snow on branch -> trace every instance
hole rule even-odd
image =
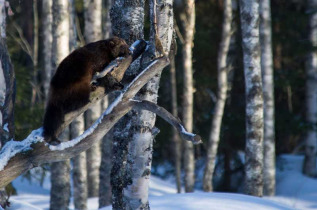
[[[56,146],[48,145],[45,143],[42,135],[42,128],[35,130],[24,140],[20,142],[12,140],[6,144],[0,152],[0,187],[4,187],[22,173],[27,171],[32,168],[45,163],[54,162],[69,159],[88,149],[110,130],[114,124],[133,108],[140,109],[144,109],[155,113],[171,124],[179,131],[180,135],[184,140],[188,140],[197,143],[201,142],[200,136],[186,132],[180,121],[164,109],[153,103],[145,101],[138,102],[133,99],[137,92],[151,79],[157,74],[161,73],[164,68],[169,64],[169,59],[165,56],[156,59],[150,63],[148,67],[143,70],[137,77],[122,90],[114,102],[109,106],[98,120],[87,130],[81,135],[74,139]],[[60,131],[67,127],[71,122],[91,105],[104,97],[104,89],[98,87],[96,91],[92,92],[90,99],[91,102],[82,108],[66,115],[64,124],[61,126]],[[116,75],[122,79],[124,73],[131,63],[136,58],[135,54],[137,50],[134,50],[132,54],[127,58],[123,59],[121,63],[111,71],[112,75]],[[146,46],[142,46],[141,54],[144,52]],[[136,49],[136,45],[132,46]]]

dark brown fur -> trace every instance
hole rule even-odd
[[[43,123],[44,134],[44,138],[47,143],[58,144],[57,135],[57,130],[62,123],[65,115],[70,112],[76,110],[85,105],[89,102],[89,96],[92,88],[90,83],[94,74],[101,71],[113,60],[118,57],[125,56],[129,53],[129,47],[124,40],[116,37],[107,40],[103,40],[88,44],[74,51],[63,60],[58,67],[55,74],[52,79],[50,85],[50,92]],[[106,88],[113,86],[118,87],[114,78],[107,74],[103,81],[99,81],[100,85],[105,86],[107,92],[112,91]]]

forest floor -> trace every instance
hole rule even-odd
[[[205,193],[197,190],[195,193],[180,194],[176,194],[174,183],[166,181],[154,176],[151,177],[150,190],[150,196],[149,198],[151,209],[156,210],[197,210],[195,209],[228,210],[236,209],[243,210],[251,210],[290,209],[317,209],[317,180],[303,176],[301,173],[303,158],[302,156],[288,155],[283,155],[278,158],[277,183],[276,196],[270,197],[258,198],[235,193]],[[10,199],[12,205],[9,209],[20,210],[49,209],[49,200],[50,186],[49,177],[46,177],[42,187],[36,182],[31,183],[27,180],[20,177],[13,182],[18,192],[18,196],[12,196]],[[97,209],[98,205],[98,198],[93,198],[88,200],[88,210]],[[69,209],[74,209],[73,203]],[[107,207],[102,210],[111,209],[111,207]]]

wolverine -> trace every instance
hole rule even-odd
[[[50,83],[49,96],[45,112],[43,124],[43,132],[44,138],[47,143],[55,145],[60,143],[57,137],[58,128],[62,125],[65,115],[70,112],[78,109],[86,105],[89,101],[90,92],[95,88],[91,83],[94,74],[101,71],[112,61],[119,57],[125,57],[130,54],[129,47],[123,39],[116,37],[91,43],[75,50],[64,59],[59,65]],[[108,74],[99,81],[105,88],[106,93],[114,90],[122,88],[122,85]]]

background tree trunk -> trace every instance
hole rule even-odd
[[[52,75],[53,70],[52,67],[52,58],[51,60],[52,52],[52,0],[44,0],[46,1],[42,1],[42,13],[45,14],[42,18],[43,22],[42,21],[43,35],[43,49],[44,65],[43,78],[44,96],[46,100],[48,97],[50,82]]]
[[[102,39],[102,23],[101,25],[102,18],[101,13],[102,15],[102,0],[96,0],[92,1],[84,1],[84,5],[85,25],[84,34],[86,43],[93,42]],[[88,197],[97,197],[99,194],[99,171],[101,160],[101,154],[100,141],[94,145],[86,152],[87,158],[87,170],[88,192]],[[98,102],[91,107],[85,114],[86,122],[86,129],[90,127],[99,117],[101,113],[101,104],[102,103]]]
[[[215,107],[209,139],[208,146],[206,164],[203,181],[203,187],[204,191],[208,192],[213,190],[212,184],[212,180],[215,164],[220,137],[221,127],[224,110],[226,102],[228,87],[228,74],[227,57],[229,49],[231,36],[232,10],[231,0],[224,0],[223,8],[224,10],[224,18],[222,28],[222,34],[221,41],[218,54],[218,90],[217,99]]]
[[[173,129],[173,134],[172,138],[174,154],[174,166],[177,191],[179,193],[181,193],[181,157],[182,143],[176,129]],[[171,90],[172,111],[173,116],[178,116],[177,94],[176,70],[174,56],[171,60],[170,72]]]
[[[183,29],[183,33],[184,41],[182,53],[183,59],[184,76],[183,93],[183,122],[188,132],[192,132],[193,128],[193,96],[194,90],[193,81],[192,58],[192,52],[194,36],[195,24],[195,0],[185,0],[184,3],[184,10],[180,16],[181,22]],[[192,142],[184,142],[184,158],[185,180],[185,192],[194,192],[195,176],[195,169],[194,148]]]
[[[72,164],[73,168],[72,172],[73,190],[73,201],[75,209],[82,210],[87,210],[87,179],[86,156],[86,152],[82,152],[82,153],[72,159]],[[74,0],[69,0],[70,28],[70,43],[69,41],[70,51],[76,50],[77,46],[77,34],[75,18],[76,18],[75,4]],[[84,118],[83,113],[73,121],[70,126],[70,138],[73,139],[82,134],[85,130]]]
[[[52,30],[53,34],[52,57],[52,69],[56,69],[58,65],[69,53],[69,25],[68,0],[54,0],[53,3],[53,23]],[[69,160],[53,163],[51,165],[51,186],[50,209],[55,210],[67,209],[70,201],[70,164]],[[69,133],[66,129],[61,136],[62,139],[69,139]]]
[[[306,83],[306,111],[307,109],[306,117],[307,121],[310,125],[311,128],[307,131],[306,137],[305,150],[305,159],[303,167],[303,172],[305,175],[313,177],[317,175],[316,170],[316,163],[317,141],[317,133],[316,129],[317,117],[317,56],[316,49],[314,49],[317,45],[317,10],[316,12],[317,6],[317,0],[308,0],[308,7],[311,13],[310,16],[310,33],[309,38],[312,45],[312,51],[310,54],[306,69],[307,80]]]
[[[14,138],[14,107],[16,90],[15,81],[15,73],[13,69],[6,44],[6,17],[5,2],[4,0],[0,0],[0,59],[1,57],[0,64],[0,149],[5,143]],[[7,207],[7,201],[8,197],[4,188],[0,188],[0,206],[3,208]]]
[[[112,140],[113,136],[112,134],[113,130],[110,130],[103,138],[101,145],[101,151],[102,155],[101,158],[101,162],[99,174],[100,174],[99,191],[99,208],[106,206],[111,204],[111,199],[112,195],[111,191],[110,174],[112,166]],[[104,6],[103,9],[103,36],[104,39],[108,39],[112,33],[111,28],[110,11],[112,4],[112,0],[104,0],[103,3]],[[102,110],[105,110],[108,106],[108,102],[109,96],[107,96],[101,102],[102,106]]]
[[[81,154],[76,157],[72,159],[73,167],[73,171],[72,175],[73,181],[73,190],[74,202],[75,208],[79,210],[83,210],[87,209],[87,178],[86,157],[86,152],[82,152]],[[71,133],[71,137],[72,139],[84,132],[84,119],[83,115],[81,115],[75,119],[72,123],[70,127]]]
[[[245,193],[251,195],[258,196],[262,196],[263,190],[263,178],[262,174],[263,170],[263,110],[262,87],[261,70],[260,51],[259,28],[259,0],[240,0],[240,12],[242,35],[243,58],[244,64],[245,89],[246,101],[246,137],[245,160]]]
[[[270,0],[261,0],[260,3],[260,29],[261,51],[261,66],[263,82],[263,90],[264,112],[264,147],[263,178],[264,182],[263,191],[264,195],[271,196],[275,195],[275,131],[274,108],[274,96],[273,63],[272,46],[271,17]]]

